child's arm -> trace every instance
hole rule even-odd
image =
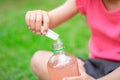
[[[45,34],[47,32],[48,28],[49,26],[49,28],[53,28],[60,24],[64,22],[76,14],[77,14],[78,11],[77,10],[75,1],[77,0],[66,0],[66,2],[64,4],[57,8],[49,12],[48,12],[41,10],[28,11],[26,14],[25,20],[26,18],[26,23],[29,29],[30,29],[34,32],[40,34],[40,33]],[[41,32],[40,27],[42,25],[44,26],[43,31],[44,32]]]
[[[76,7],[76,3],[74,2],[77,0],[67,0],[66,3],[59,7],[53,10],[48,13],[50,15],[51,23],[51,28],[52,28],[62,23],[67,20],[73,16],[78,12]]]

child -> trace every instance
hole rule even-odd
[[[65,80],[96,80],[94,79],[101,80],[120,80],[120,75],[119,77],[120,69],[120,24],[120,0],[66,0],[66,1],[64,4],[57,8],[49,12],[48,12],[41,10],[28,11],[26,14],[26,23],[29,29],[32,30],[33,33],[40,34],[46,34],[48,28],[54,28],[58,25],[66,21],[75,15],[79,12],[85,16],[89,25],[91,32],[91,37],[89,42],[90,58],[86,60],[84,60],[78,59],[79,68],[81,68],[79,70],[81,74],[80,76],[75,76],[67,78],[62,79]],[[37,51],[34,55],[31,61],[31,65],[32,69],[38,77],[42,80],[49,80],[47,68],[47,63],[50,57],[51,57],[53,53],[52,52],[44,51]],[[44,29],[42,33],[40,30],[40,26],[43,25],[44,27]]]

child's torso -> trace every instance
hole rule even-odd
[[[79,7],[77,2],[77,6],[80,11],[84,11],[85,14],[84,15],[86,16],[88,24],[89,24],[91,31],[91,37],[89,43],[90,52],[90,56],[96,58],[101,58],[105,59],[114,60],[120,61],[120,9],[116,8],[116,10],[113,10],[109,11],[105,6],[102,1],[103,0],[79,0],[77,1],[82,1],[87,4],[85,4],[81,7],[80,5]]]

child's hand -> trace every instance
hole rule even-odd
[[[33,11],[29,11],[27,12],[25,17],[26,23],[29,29],[32,30],[33,33],[40,34],[46,34],[47,31],[49,26],[50,20],[47,12],[39,10],[35,10]],[[42,30],[41,31],[41,26],[44,26]]]

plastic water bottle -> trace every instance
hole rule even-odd
[[[64,47],[63,43],[59,40],[59,39],[55,41],[52,46],[54,55],[50,58],[47,65],[50,78],[50,80],[61,80],[65,77],[78,76],[80,75],[78,68],[78,65],[77,60],[74,56],[70,55],[67,54]]]

